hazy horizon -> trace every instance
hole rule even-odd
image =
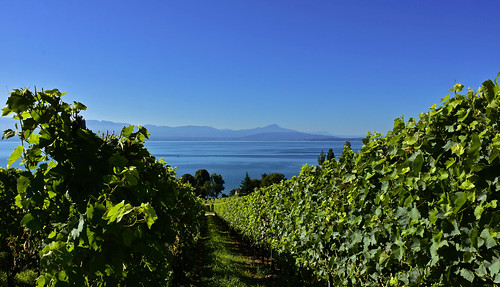
[[[231,131],[235,132],[239,131],[254,130],[275,127],[296,132],[305,133],[315,135],[319,135],[343,138],[360,138],[366,136],[366,134],[335,134],[330,132],[322,131],[311,131],[313,132],[299,130],[292,127],[283,127],[279,125],[275,124],[270,124],[263,126],[241,129],[236,128],[234,129],[230,129],[228,128],[224,129],[217,127],[205,125],[205,126],[190,125],[176,126],[158,125],[154,125],[145,123],[132,123],[116,122],[104,120],[86,119],[88,128],[90,124],[90,128],[95,132],[100,131],[109,131],[123,128],[124,127],[130,125],[139,126],[137,125],[143,126],[149,128],[153,127],[158,128],[172,128],[176,129],[189,128],[191,127],[196,128],[203,128],[214,129],[221,132],[227,131]],[[0,117],[0,133],[7,129],[14,129],[14,124],[18,121],[8,117]],[[102,124],[102,126],[96,129],[96,124]]]

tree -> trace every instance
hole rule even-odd
[[[224,184],[225,182],[220,174],[212,173],[211,177],[210,178],[210,184],[209,195],[213,197],[218,197],[219,194],[225,189]]]
[[[261,181],[258,179],[251,179],[248,174],[248,171],[243,181],[241,182],[240,187],[240,194],[243,195],[249,194],[255,190],[255,188],[259,188],[260,186]]]
[[[240,193],[241,195],[245,195],[248,194],[251,186],[251,180],[248,174],[248,172],[246,172],[246,174],[245,178],[241,181],[240,186]]]
[[[206,169],[200,169],[196,171],[195,176],[195,181],[197,186],[203,186],[206,182],[210,181],[210,175]]]
[[[253,191],[257,188],[260,188],[261,182],[261,180],[259,179],[251,179],[250,183],[250,187],[248,193],[255,192]]]
[[[194,179],[195,181],[195,191],[196,195],[200,197],[205,198],[208,196],[210,187],[210,175],[206,169],[201,169],[196,171]]]
[[[195,192],[198,197],[206,198],[208,196],[216,197],[225,189],[224,184],[225,183],[220,174],[213,173],[210,175],[206,169],[201,169],[196,172],[194,177],[190,174],[185,174],[181,176],[180,181],[184,183],[189,183],[195,188]]]
[[[272,173],[268,174],[264,173],[261,177],[260,187],[265,187],[278,183],[282,182],[281,181],[286,179],[283,173]]]
[[[327,160],[329,161],[335,158],[334,152],[333,152],[332,148],[330,148],[327,154],[326,159]]]
[[[180,181],[183,183],[189,183],[194,187],[196,182],[194,177],[190,174],[185,174],[180,177]]]
[[[322,150],[319,156],[318,157],[317,162],[318,160],[318,165],[322,165],[324,162],[326,158],[326,155],[323,150]]]

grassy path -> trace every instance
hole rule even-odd
[[[259,259],[255,258],[249,248],[240,242],[237,236],[231,235],[227,227],[212,213],[207,212],[206,216],[207,222],[207,228],[206,233],[200,243],[199,249],[196,250],[192,260],[192,268],[186,269],[187,279],[180,286],[229,286],[233,287],[244,286],[286,286],[289,284],[282,284],[280,278],[276,275],[276,271],[273,272],[269,265],[264,263]]]

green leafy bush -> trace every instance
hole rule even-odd
[[[64,94],[56,90],[34,92],[24,89],[11,92],[2,116],[13,114],[18,123],[15,130],[5,130],[3,138],[8,138],[18,135],[22,144],[14,150],[9,160],[9,166],[21,157],[25,168],[18,175],[14,197],[9,201],[11,206],[4,207],[19,211],[17,219],[28,236],[16,238],[22,246],[39,251],[41,277],[37,281],[39,286],[65,286],[69,284],[81,286],[143,286],[147,284],[166,285],[172,281],[174,268],[178,259],[196,242],[200,226],[200,218],[203,214],[203,206],[190,187],[181,185],[175,178],[175,172],[162,161],[157,160],[144,148],[144,142],[149,134],[144,127],[125,126],[119,136],[99,136],[85,128],[85,122],[79,113],[86,108],[82,103],[67,104],[60,99]]]
[[[355,154],[347,145],[338,160],[327,161],[321,166],[304,166],[297,177],[258,191],[248,196],[217,199],[215,205],[216,213],[251,240],[280,254],[292,257],[297,268],[311,274],[310,281],[330,281],[335,286],[371,286],[375,285],[414,286],[493,286],[500,283],[500,211],[498,204],[500,193],[500,130],[499,126],[500,88],[496,79],[484,82],[477,92],[469,90],[467,94],[461,94],[464,85],[458,84],[452,89],[454,96],[444,98],[440,107],[433,106],[429,112],[420,114],[420,120],[397,118],[394,123],[394,129],[385,136],[368,134],[360,151]]]

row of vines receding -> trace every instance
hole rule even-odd
[[[498,204],[500,193],[500,132],[499,124],[500,90],[497,79],[485,81],[478,90],[462,93],[463,85],[457,84],[451,90],[454,94],[443,99],[440,107],[433,106],[429,112],[420,114],[419,120],[399,118],[395,120],[393,129],[384,136],[368,134],[360,151],[355,153],[346,146],[341,157],[317,166],[304,166],[298,176],[267,188],[261,189],[247,196],[217,199],[214,208],[217,214],[252,242],[287,258],[292,258],[294,267],[308,275],[309,282],[329,282],[335,286],[493,286],[500,283],[500,211]]]

